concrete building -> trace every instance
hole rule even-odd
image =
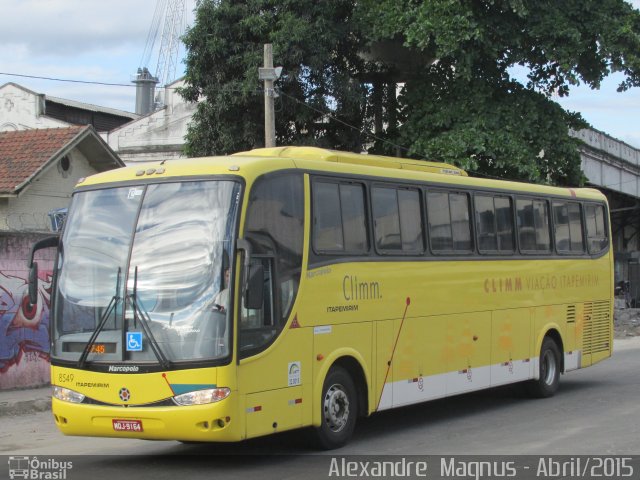
[[[0,131],[15,131],[29,129],[56,128],[65,127],[72,125],[91,125],[97,132],[106,132],[140,117],[132,113],[123,111],[50,96],[34,92],[24,87],[14,83],[6,83],[0,87]]]
[[[185,84],[183,79],[179,79],[163,88],[164,94],[163,107],[153,112],[143,116],[132,113],[51,96],[34,92],[15,83],[8,83],[0,86],[0,131],[16,131],[28,129],[59,128],[74,125],[91,125],[125,163],[157,161],[184,157],[183,149],[188,126],[197,104],[185,102],[176,90]]]
[[[136,162],[157,161],[180,158],[184,157],[183,151],[188,125],[196,108],[197,104],[187,102],[178,94],[177,89],[184,85],[184,80],[180,79],[164,87],[164,104],[162,108],[112,130],[103,136],[109,145],[120,157],[127,164]]]

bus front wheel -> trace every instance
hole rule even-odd
[[[529,381],[527,385],[529,393],[533,396],[539,398],[545,398],[553,396],[559,388],[559,381],[561,366],[561,353],[555,341],[547,336],[543,341],[540,353],[539,362],[539,379]]]
[[[322,417],[320,426],[314,429],[315,436],[318,444],[321,448],[328,450],[338,448],[346,444],[352,435],[355,427],[357,412],[357,405],[356,390],[352,378],[346,370],[338,366],[332,367],[324,381],[321,401]]]

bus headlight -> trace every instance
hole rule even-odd
[[[191,405],[199,405],[217,402],[226,398],[230,393],[230,389],[225,387],[221,388],[217,388],[194,391],[172,397],[177,404],[186,406]]]
[[[77,403],[82,403],[85,398],[85,395],[63,387],[57,386],[52,386],[52,393],[53,397],[66,402]]]

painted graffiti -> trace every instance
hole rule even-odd
[[[10,367],[23,361],[28,362],[34,361],[38,358],[48,360],[50,351],[49,338],[49,312],[51,289],[51,271],[40,271],[38,282],[38,301],[36,305],[30,305],[28,298],[28,289],[27,280],[16,276],[6,275],[0,271],[0,374],[5,373]]]

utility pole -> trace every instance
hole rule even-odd
[[[280,75],[283,67],[273,68],[273,59],[272,44],[264,44],[264,67],[259,69],[259,79],[264,81],[265,118],[265,148],[275,147],[275,118],[274,99],[275,95],[274,88],[274,82]]]

